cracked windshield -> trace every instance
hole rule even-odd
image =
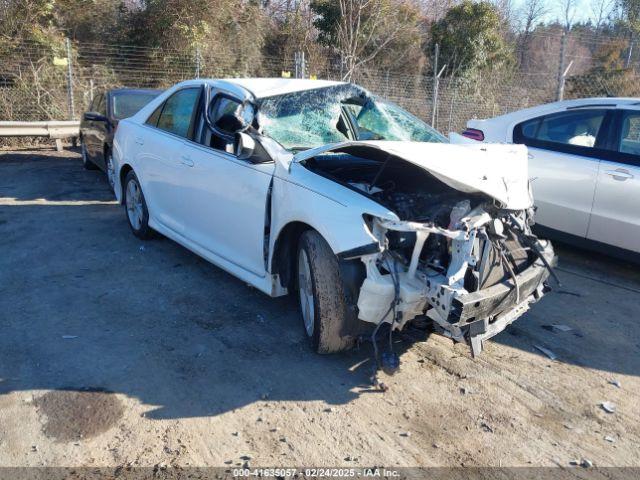
[[[263,132],[289,150],[302,150],[350,140],[374,140],[436,142],[447,142],[446,138],[421,120],[392,103],[372,96],[362,89],[349,85],[340,85],[265,98],[260,103],[258,120]]]

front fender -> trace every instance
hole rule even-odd
[[[320,176],[308,170],[302,165],[295,163],[292,167],[291,175],[286,176],[279,172],[275,174],[272,195],[271,233],[269,249],[270,255],[269,262],[270,266],[276,240],[284,228],[292,222],[300,222],[308,225],[320,233],[328,243],[335,254],[361,247],[378,241],[369,231],[363,220],[363,213],[379,217],[397,220],[397,216],[393,212],[360,194],[326,178]]]
[[[115,173],[114,183],[113,187],[116,199],[121,204],[124,200],[122,190],[122,184],[121,180],[122,172],[122,168],[128,165],[133,169],[132,161],[134,156],[128,151],[131,147],[131,132],[133,128],[128,120],[121,120],[113,138],[113,145],[112,149],[113,159],[113,166]]]

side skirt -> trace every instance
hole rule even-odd
[[[222,257],[191,242],[185,237],[170,229],[165,227],[150,217],[149,225],[155,230],[213,264],[254,287],[272,297],[282,296],[287,294],[287,288],[281,287],[278,275],[265,274],[264,276],[259,276],[227,260]]]

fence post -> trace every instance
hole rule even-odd
[[[625,63],[625,69],[627,69],[630,67],[633,49],[634,43],[633,35],[632,34],[631,38]]]
[[[565,79],[566,73],[564,73],[565,52],[566,46],[567,33],[566,30],[562,33],[558,73],[558,80],[556,100],[559,101],[563,100],[565,83]]]
[[[434,55],[433,72],[433,83],[432,114],[431,125],[434,129],[435,127],[437,104],[439,80],[438,75],[439,46],[436,42],[435,47]]]
[[[68,111],[69,119],[71,120],[75,119],[75,107],[74,102],[73,81],[72,58],[71,43],[68,37],[65,41],[67,57],[67,87],[68,107]]]
[[[454,109],[454,105],[456,98],[457,92],[457,88],[454,87],[450,106],[449,118],[448,129],[448,133],[452,131],[452,118]]]
[[[295,51],[294,54],[294,77],[300,79],[305,78],[306,64],[305,59],[305,55],[304,51]]]
[[[195,51],[195,78],[200,78],[201,63],[200,56],[200,50],[199,45],[197,45]]]

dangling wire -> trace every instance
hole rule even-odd
[[[498,243],[498,251],[503,265],[508,271],[511,276],[515,286],[516,294],[516,304],[520,304],[520,286],[518,281],[517,276],[505,254],[504,247],[501,243]]]

